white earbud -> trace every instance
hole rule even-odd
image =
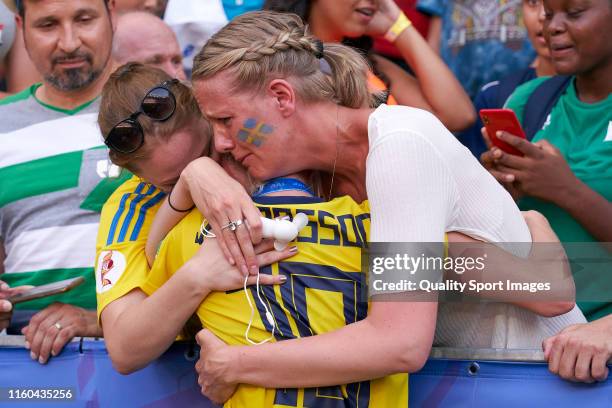
[[[308,217],[302,213],[297,213],[292,222],[286,219],[270,219],[261,217],[262,225],[262,233],[264,238],[271,238],[275,239],[274,247],[278,251],[285,249],[289,242],[293,241],[297,236],[300,230],[306,226],[308,222]]]

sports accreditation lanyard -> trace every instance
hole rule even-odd
[[[258,198],[267,194],[285,191],[302,191],[314,196],[313,190],[307,185],[301,181],[297,179],[293,178],[285,178],[281,177],[270,180],[259,187],[257,189],[252,195],[253,198]]]

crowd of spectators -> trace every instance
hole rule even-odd
[[[355,217],[363,217],[365,199],[372,208],[372,241],[444,240],[515,241],[561,240],[571,258],[573,243],[587,243],[598,257],[609,260],[612,240],[612,2],[608,0],[405,1],[393,0],[190,1],[168,0],[0,0],[0,332],[24,335],[33,360],[43,365],[75,337],[104,337],[118,371],[133,372],[161,354],[177,336],[194,336],[184,329],[196,311],[205,327],[218,299],[209,293],[242,288],[241,276],[295,254],[250,244],[261,239],[261,224],[250,196],[257,184],[283,175],[317,187],[315,195],[327,200],[349,195],[356,203],[344,204]],[[577,301],[556,303],[546,310],[532,304],[514,304],[512,308],[464,309],[471,317],[463,329],[478,330],[500,315],[512,322],[496,330],[513,333],[503,342],[468,340],[449,318],[461,307],[433,308],[419,303],[417,341],[397,348],[399,355],[412,347],[426,357],[431,345],[514,348],[541,345],[552,372],[568,380],[588,382],[606,380],[612,351],[612,285],[608,264],[571,265]],[[190,248],[181,257],[150,268],[143,251],[157,210],[184,213],[198,206],[185,222],[203,224],[202,212],[220,245]],[[268,138],[274,127],[249,117],[239,122],[226,112],[272,106],[252,95],[239,97],[237,90],[252,87],[276,95],[279,117],[292,116],[298,101],[333,103],[326,109],[306,108],[310,118],[291,122],[285,141],[299,152],[294,157],[282,147],[270,148],[258,163],[256,137]],[[489,136],[477,114],[482,109],[512,109],[528,135],[526,139],[504,132]],[[7,299],[34,286],[82,275],[85,283],[66,293],[14,306]],[[241,381],[230,384],[215,371],[210,352],[197,364],[205,394],[214,400],[226,401]],[[377,305],[370,316],[354,316],[381,331],[386,321],[398,327],[375,339],[396,336],[405,321]],[[383,358],[372,354],[382,368],[354,377],[342,375],[342,360],[323,382],[336,384],[389,375]],[[307,382],[288,383],[269,374],[261,363],[259,377],[248,384],[274,388],[313,386]],[[269,14],[247,14],[257,10],[296,14],[309,27],[305,30],[290,20],[267,21]],[[380,222],[410,206],[409,224],[385,229]],[[382,144],[381,140],[404,131],[410,133],[411,146]],[[360,120],[342,122],[339,115],[365,108],[381,106]],[[308,352],[318,348],[316,341],[298,343],[300,352],[287,352],[316,364]],[[363,57],[370,70],[363,73],[368,92],[360,94],[356,68]],[[197,335],[203,350],[220,349],[210,331]],[[406,357],[392,372],[417,370],[423,361]],[[148,111],[146,104],[172,100],[172,112]],[[521,155],[509,154],[490,142],[494,136],[519,150]],[[352,140],[339,137],[363,127],[359,155]],[[160,254],[187,235],[180,224]],[[300,76],[313,81],[295,91],[285,83]],[[165,311],[171,324],[155,329],[156,316]],[[252,23],[248,16],[259,16],[263,28],[240,31]],[[140,144],[123,150],[124,137],[141,137]],[[399,123],[401,117],[413,127],[385,128],[380,123]],[[278,326],[261,323],[260,341]],[[140,354],[130,348],[152,330],[159,333],[141,342]],[[100,281],[113,267],[124,268],[107,283]],[[240,162],[251,154],[248,175],[230,156]],[[282,284],[278,278],[262,275],[262,284]],[[409,194],[396,183],[407,183],[420,194]],[[536,210],[547,219],[529,212],[524,221],[518,210]],[[290,166],[275,163],[274,158],[289,157]],[[282,71],[285,77],[256,85]],[[189,273],[211,283],[200,287]],[[280,356],[271,370],[283,373]],[[440,237],[435,232],[433,217],[440,220]],[[282,52],[294,52],[293,59],[280,59]],[[228,75],[240,72],[238,83],[231,82]],[[333,78],[330,89],[319,76]],[[301,146],[294,133],[311,142]],[[444,201],[447,211],[431,202]],[[244,218],[252,232],[240,227]],[[413,162],[422,166],[411,175]],[[287,359],[288,373],[295,360]]]

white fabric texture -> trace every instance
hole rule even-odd
[[[0,168],[76,151],[89,149],[101,146],[102,139],[97,121],[98,113],[85,113],[71,116],[64,115],[64,117],[37,123],[5,133],[0,133],[0,138],[2,142],[2,155],[0,155]],[[53,143],[49,143],[49,138],[53,138]]]
[[[95,258],[95,243],[98,230],[98,223],[82,224],[59,226],[29,230],[22,233],[6,247],[7,256],[4,264],[7,271],[18,273],[51,269],[86,268],[91,267]]]
[[[164,17],[164,21],[172,28],[176,35],[184,57],[183,64],[186,71],[191,72],[195,55],[199,52],[208,39],[228,22],[221,0],[169,0]]]
[[[456,139],[435,116],[426,111],[410,107],[381,105],[369,118],[368,128],[370,149],[366,162],[366,183],[371,212],[371,242],[443,242],[445,232],[460,232],[480,240],[500,244],[515,242],[532,242],[529,230],[518,208],[509,194]],[[540,348],[542,340],[568,325],[586,321],[577,307],[567,314],[552,318],[544,318],[509,304],[493,303],[476,304],[455,303],[440,305],[436,330],[435,345],[454,347]]]

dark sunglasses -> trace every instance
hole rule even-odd
[[[167,120],[174,114],[176,107],[176,99],[169,87],[179,82],[179,79],[172,79],[150,89],[145,95],[140,104],[139,110],[133,113],[127,118],[116,124],[109,132],[104,142],[109,148],[121,153],[127,154],[132,153],[139,149],[144,143],[144,131],[137,119],[141,113],[153,120],[162,122]]]

